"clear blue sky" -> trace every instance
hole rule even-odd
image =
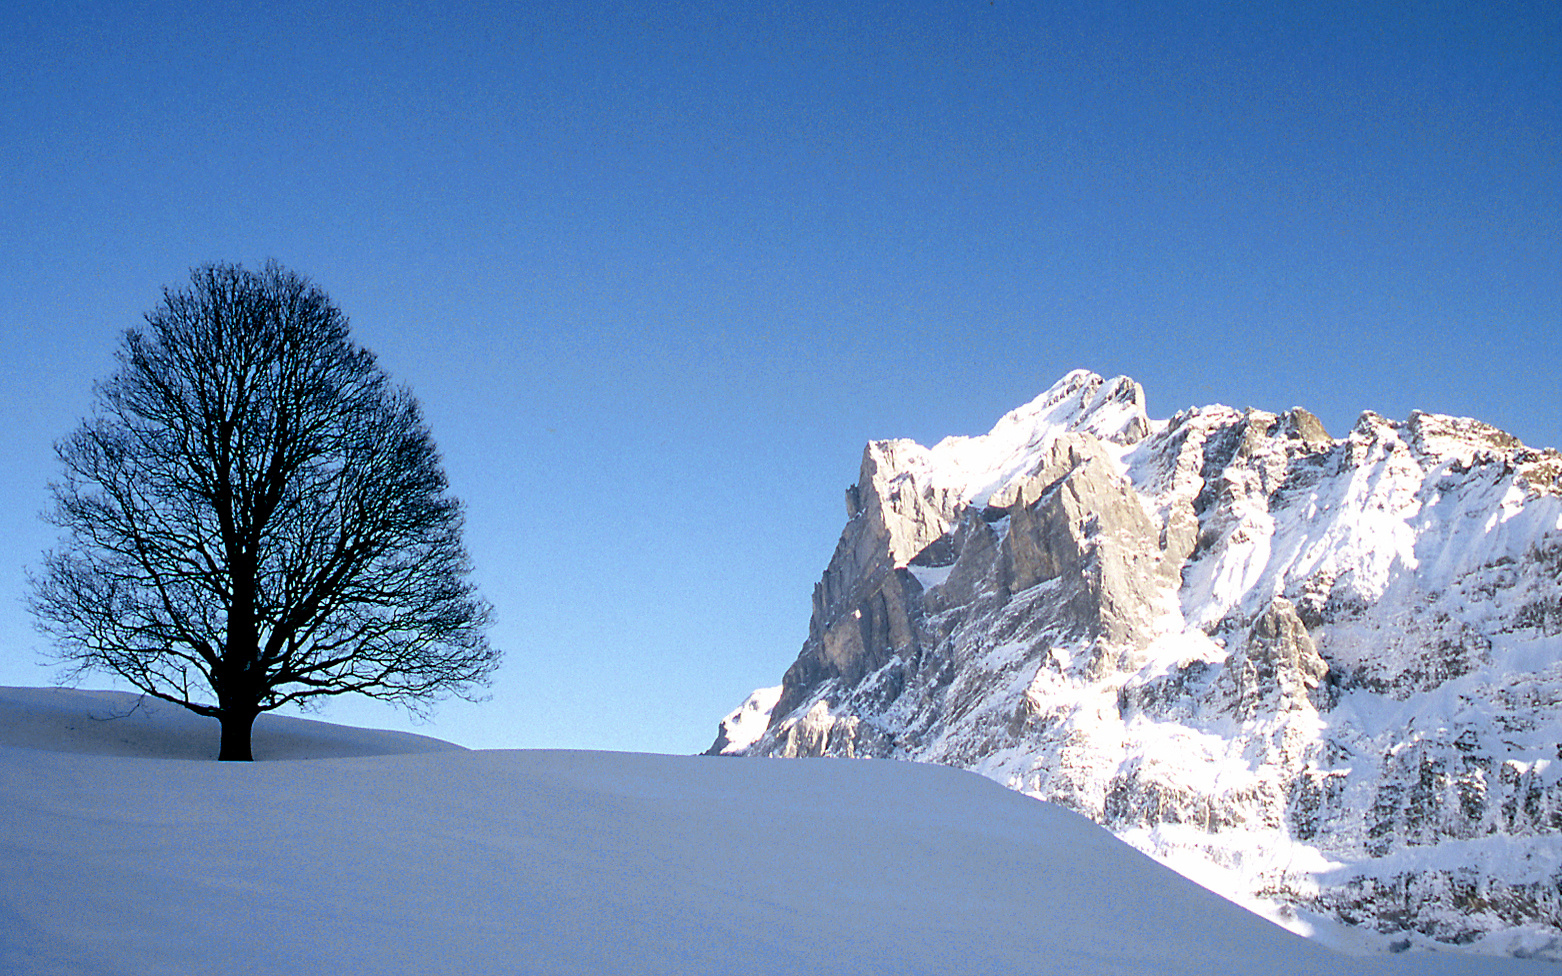
[[[468,541],[508,660],[485,705],[446,704],[422,730],[469,745],[699,751],[749,688],[776,683],[805,638],[811,592],[845,519],[842,497],[867,439],[977,434],[1076,366],[1140,379],[1156,417],[1196,403],[1311,408],[1338,435],[1366,408],[1402,419],[1413,408],[1481,417],[1540,447],[1562,444],[1562,4],[1532,3],[701,3],[9,3],[0,8],[0,499],[0,685],[51,682],[23,607],[23,571],[54,538],[36,518],[55,470],[51,445],[87,411],[91,381],[108,373],[119,334],[202,261],[279,262],[314,277],[352,319],[355,337],[419,395],[468,516]],[[340,700],[320,715],[328,720],[403,727],[399,712]]]

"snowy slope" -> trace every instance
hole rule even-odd
[[[1212,405],[1152,421],[1138,383],[1075,371],[978,438],[949,438],[928,449],[906,440],[870,442],[847,500],[848,525],[815,593],[809,639],[785,676],[764,735],[741,748],[729,741],[716,750],[758,756],[873,756],[937,762],[968,769],[1086,815],[1162,861],[1243,902],[1320,913],[1380,935],[1383,947],[1428,939],[1485,952],[1562,954],[1562,453],[1532,449],[1480,421],[1418,413],[1396,422],[1369,412],[1337,439],[1301,407],[1279,414]]]
[[[1340,956],[1279,929],[1175,875],[1075,814],[1019,796],[975,775],[933,766],[842,761],[762,762],[605,753],[406,751],[403,737],[278,719],[269,731],[287,734],[301,755],[349,739],[361,750],[398,754],[228,764],[166,757],[181,721],[169,712],[153,715],[133,750],[101,716],[99,695],[6,690],[0,701],[0,972],[20,974],[650,974],[815,973],[1240,974],[1536,973],[1556,971],[1542,964],[1419,953],[1363,958]],[[67,751],[45,731],[63,722],[78,731]]]
[[[217,759],[220,727],[216,719],[199,716],[181,707],[127,692],[65,689],[0,687],[0,745],[85,754],[183,759]],[[457,750],[462,747],[437,739],[403,732],[361,729],[268,713],[257,717],[252,736],[252,751],[257,760],[330,758]]]

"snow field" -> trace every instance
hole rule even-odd
[[[4,690],[0,703],[0,972],[23,974],[353,973],[842,974],[1516,973],[1557,971],[1533,962],[1419,953],[1363,958],[1338,955],[1247,913],[1134,851],[1081,817],[1014,793],[973,773],[910,763],[835,760],[771,761],[573,752],[409,750],[403,736],[273,717],[270,732],[291,736],[293,756],[354,743],[360,755],[225,764],[164,755],[184,734],[180,715],[154,711],[137,748],[128,747],[114,722],[87,718],[105,703],[90,694]],[[49,730],[75,708],[79,733],[67,748]]]

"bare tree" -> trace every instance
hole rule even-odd
[[[168,289],[143,326],[126,330],[115,374],[95,387],[94,415],[55,446],[65,477],[50,485],[55,505],[46,517],[64,531],[59,549],[45,554],[43,571],[32,580],[31,609],[73,674],[109,671],[148,694],[220,720],[222,760],[249,760],[251,727],[258,713],[317,696],[359,693],[421,710],[448,692],[469,698],[499,663],[484,634],[491,612],[469,582],[460,503],[450,497],[438,454],[411,393],[390,383],[371,353],[352,343],[344,315],[308,280],[271,263],[258,273],[225,263],[194,269],[188,289]]]

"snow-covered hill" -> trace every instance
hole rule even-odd
[[[1480,421],[1418,413],[1400,423],[1366,412],[1346,436],[1333,439],[1305,409],[1274,413],[1214,406],[1151,421],[1138,383],[1075,371],[981,437],[950,437],[930,449],[906,440],[870,442],[847,500],[848,525],[816,591],[809,638],[779,687],[725,724],[714,751],[763,756],[875,756],[929,761],[965,768],[1080,812],[1190,876],[1247,903],[1312,910],[1380,934],[1385,947],[1433,940],[1492,953],[1535,952],[1562,959],[1562,453],[1533,450]]]
[[[1344,957],[1286,932],[1184,880],[1075,814],[1019,796],[970,773],[932,766],[842,761],[738,762],[702,758],[571,752],[475,752],[451,748],[410,749],[404,736],[274,718],[256,739],[289,742],[289,756],[332,755],[348,740],[359,755],[227,764],[178,757],[184,721],[170,711],[136,712],[139,733],[124,737],[121,696],[2,689],[0,704],[0,971],[9,974],[572,974],[1069,974],[1508,974],[1554,972],[1543,964],[1414,952],[1367,958]]]
[[[181,707],[132,693],[54,688],[0,688],[0,745],[69,753],[169,759],[217,759],[221,727],[216,719],[199,716]],[[258,717],[253,729],[252,748],[257,760],[340,758],[454,750],[462,748],[446,741],[404,732],[362,729],[267,713]]]

